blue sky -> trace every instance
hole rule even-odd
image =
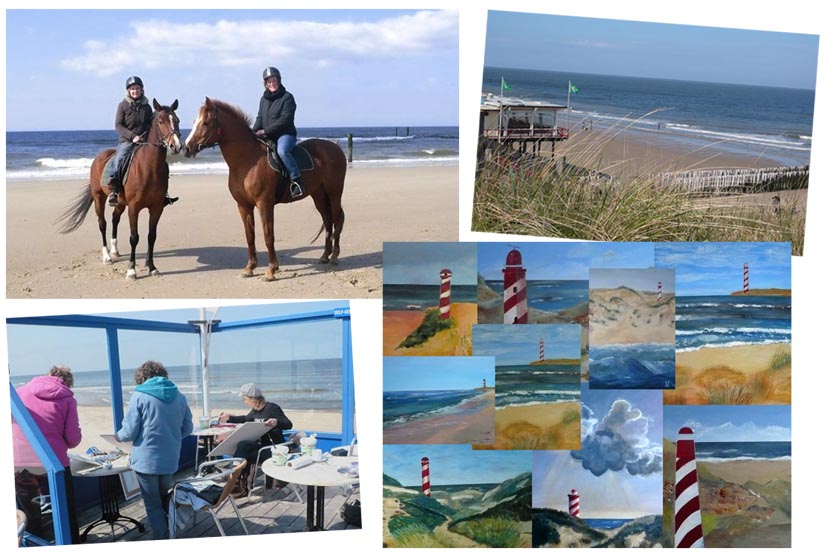
[[[818,36],[812,35],[654,23],[523,13],[490,11],[488,17],[484,65],[583,73],[811,89],[815,89]]]
[[[662,513],[662,466],[658,466],[656,471],[644,474],[630,474],[625,467],[618,471],[609,470],[598,476],[584,467],[582,462],[572,457],[571,451],[534,451],[532,492],[533,506],[568,511],[568,493],[575,488],[580,494],[581,518],[628,518]],[[661,395],[659,391],[632,390],[591,390],[584,388],[582,394],[582,401],[585,407],[582,426],[584,437],[606,418],[617,400],[626,401],[627,412],[623,424],[616,421],[615,436],[619,435],[627,437],[626,458],[636,451],[662,456],[661,433]]]
[[[116,105],[124,94],[124,81],[132,74],[143,78],[148,96],[166,105],[179,98],[182,128],[188,128],[205,96],[225,100],[255,114],[262,91],[262,69],[273,64],[281,70],[284,86],[297,97],[297,127],[458,125],[458,13],[445,11],[351,10],[10,10],[6,12],[7,54],[6,60],[7,126],[9,131],[92,129],[112,129]]]
[[[655,245],[655,259],[657,267],[670,267],[675,269],[676,296],[701,295],[720,295],[743,290],[743,263],[749,263],[749,289],[772,288],[791,289],[791,252],[789,243],[720,243],[704,242],[702,243],[664,243]]]
[[[776,405],[766,406],[751,405],[739,406],[727,406],[705,405],[701,406],[664,406],[664,437],[676,441],[679,429],[687,425],[693,429],[695,442],[714,442],[791,441],[791,406]]]
[[[531,471],[531,455],[533,451],[502,451],[472,450],[471,445],[383,445],[383,473],[393,477],[405,486],[421,486],[421,457],[428,457],[430,462],[431,484],[432,488],[443,485],[462,484],[489,484],[501,482]]]
[[[674,293],[675,283],[675,274],[673,269],[661,269],[654,268],[650,269],[591,269],[589,277],[589,289],[615,288],[625,286],[640,291],[656,292],[659,280],[662,284],[663,292],[669,292]]]
[[[539,340],[543,338],[545,359],[580,358],[580,342],[581,326],[575,325],[473,325],[473,352],[475,356],[495,356],[497,366],[508,365],[526,365],[539,358]]]
[[[477,265],[476,244],[469,242],[462,243],[456,242],[385,242],[383,252],[383,284],[421,284],[436,285],[440,284],[440,271],[446,267],[452,271],[452,284],[476,285],[477,281]]]
[[[479,272],[487,280],[502,280],[506,256],[512,249],[517,248],[521,254],[527,280],[589,280],[589,268],[599,267],[606,268],[645,268],[653,266],[653,243],[553,242],[495,243],[479,242],[478,249]]]
[[[495,383],[494,370],[494,357],[384,357],[383,372],[383,391],[452,390],[463,390],[481,387],[484,379],[488,387],[493,387]]]
[[[212,335],[211,348],[211,363],[341,357],[341,322],[330,321],[231,331]],[[108,369],[105,331],[97,329],[87,329],[22,325],[8,325],[8,350],[11,375],[44,373],[54,364],[68,365],[76,372]],[[118,336],[122,368],[135,368],[148,359],[158,360],[167,365],[199,364],[200,360],[200,347],[198,335],[192,334],[121,331]],[[227,322],[278,315],[287,315],[347,307],[348,301],[330,301],[220,307],[216,319]],[[198,308],[184,310],[165,310],[111,314],[111,316],[181,323],[199,319]]]

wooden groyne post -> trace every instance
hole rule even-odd
[[[347,137],[347,159],[348,163],[353,163],[353,134],[348,132]]]

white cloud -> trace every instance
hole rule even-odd
[[[748,422],[736,425],[730,422],[707,427],[699,422],[694,422],[688,425],[692,428],[695,435],[695,441],[700,442],[704,441],[709,442],[723,441],[730,442],[769,441],[791,441],[791,428],[773,425],[761,427],[752,422]]]
[[[458,49],[458,13],[450,11],[421,11],[416,13],[372,22],[325,22],[274,20],[262,21],[225,21],[183,24],[159,20],[138,21],[131,24],[131,32],[115,41],[88,40],[83,45],[84,53],[63,59],[60,64],[65,69],[107,76],[128,68],[158,67],[163,64],[236,66],[259,63],[263,60],[290,60],[315,67],[368,58],[387,59]]]

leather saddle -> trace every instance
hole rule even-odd
[[[132,149],[121,161],[121,163],[116,171],[115,175],[121,185],[125,184],[127,180],[129,171],[134,154],[137,149]],[[112,173],[115,161],[115,153],[112,153],[104,166],[101,176],[101,187],[107,187],[108,183],[108,178]]]
[[[270,166],[274,171],[289,179],[289,174],[283,164],[277,153],[276,142],[269,140],[262,140],[267,147],[267,159]],[[292,154],[298,165],[300,172],[309,171],[314,169],[314,163],[312,158],[307,150],[299,144],[293,148]]]

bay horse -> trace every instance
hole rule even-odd
[[[166,159],[168,149],[175,155],[181,150],[179,119],[175,112],[178,106],[177,98],[170,106],[162,106],[153,98],[154,112],[146,143],[139,143],[135,149],[128,175],[112,215],[112,227],[111,250],[107,249],[105,209],[109,190],[101,184],[104,167],[114,153],[115,149],[108,149],[99,153],[93,161],[90,172],[90,182],[84,186],[80,193],[57,222],[63,224],[59,231],[64,234],[74,231],[83,223],[90,207],[94,204],[103,245],[102,250],[102,263],[109,264],[119,256],[117,237],[118,225],[123,212],[128,209],[131,253],[126,278],[137,279],[135,268],[136,248],[139,241],[138,226],[139,213],[144,209],[149,211],[148,247],[145,264],[151,276],[161,275],[154,263],[153,257],[158,223],[165,207],[168,188],[169,171]]]
[[[294,200],[289,193],[289,181],[271,168],[267,160],[267,148],[251,130],[251,120],[242,110],[225,102],[207,97],[197,116],[184,147],[185,156],[194,157],[205,148],[218,146],[229,168],[228,188],[237,204],[247,240],[248,262],[242,272],[242,277],[251,277],[257,265],[254,209],[258,208],[269,258],[269,266],[262,279],[273,281],[279,266],[274,244],[274,206],[279,203],[286,203],[310,196],[322,218],[322,226],[311,243],[317,239],[323,230],[326,231],[324,252],[318,262],[337,264],[340,251],[340,235],[345,220],[341,204],[347,163],[343,150],[334,142],[318,139],[309,139],[298,143],[310,154],[314,168],[302,172],[302,196]]]

